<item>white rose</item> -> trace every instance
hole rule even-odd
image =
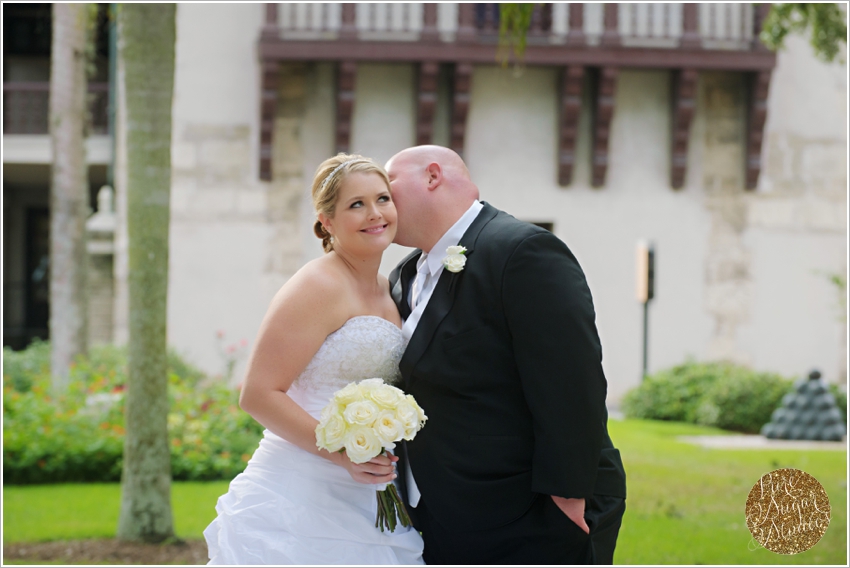
[[[340,413],[330,415],[318,425],[316,430],[317,442],[317,446],[330,452],[334,452],[340,450],[344,444],[347,431],[347,425],[344,419]]]
[[[443,261],[445,268],[451,272],[456,273],[461,271],[464,267],[467,259],[463,252],[465,252],[465,247],[455,246],[447,248],[447,255]],[[455,252],[451,252],[455,249],[462,249]]]
[[[344,410],[343,415],[346,421],[350,424],[369,426],[374,422],[379,412],[379,409],[376,404],[368,400],[359,400],[349,404]]]
[[[380,454],[382,450],[382,445],[381,441],[374,431],[370,428],[364,427],[350,429],[347,433],[344,446],[348,456],[351,461],[358,464],[367,462],[374,457]]]
[[[458,245],[454,246],[449,246],[447,249],[447,255],[457,255],[465,253],[467,249],[465,247]]]
[[[396,418],[395,413],[391,410],[384,410],[378,417],[374,426],[376,433],[380,439],[383,447],[387,447],[391,445],[396,441],[401,439],[405,433],[404,425]]]
[[[320,422],[324,422],[331,416],[335,414],[341,414],[342,410],[341,406],[332,399],[322,410],[319,418]]]
[[[371,378],[360,381],[358,384],[362,392],[370,392],[383,386],[384,386],[384,381],[380,378]]]
[[[404,429],[404,440],[412,440],[419,427],[419,415],[417,410],[409,402],[405,400],[398,405],[395,412],[396,419],[400,421]]]
[[[382,385],[384,388],[375,389],[369,392],[367,396],[373,401],[381,407],[389,409],[395,408],[404,398],[404,393],[398,388],[388,385]]]
[[[420,428],[427,421],[427,417],[423,410],[416,401],[412,395],[406,395],[406,399],[417,412],[420,424]]]
[[[379,378],[372,378],[363,380],[357,383],[360,395],[359,399],[369,398],[372,393],[379,390],[385,386],[383,380]]]
[[[344,407],[344,406],[360,399],[362,395],[360,387],[355,383],[350,383],[335,393],[333,400]]]

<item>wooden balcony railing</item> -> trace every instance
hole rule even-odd
[[[748,3],[733,4],[635,3],[604,4],[596,3],[550,3],[535,5],[527,43],[580,46],[619,45],[623,47],[688,48],[743,50],[752,50],[758,6]],[[299,40],[421,41],[436,40],[442,43],[467,42],[493,43],[499,35],[499,8],[497,3],[393,3],[389,4],[359,3],[354,4],[268,3],[264,36],[268,39]]]
[[[4,82],[3,87],[3,134],[48,134],[49,96],[49,82]],[[107,134],[107,115],[109,92],[109,83],[89,83],[88,90],[90,118],[90,133],[95,134]]]

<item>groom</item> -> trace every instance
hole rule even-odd
[[[607,433],[606,384],[591,295],[583,273],[571,251],[556,236],[478,201],[478,192],[462,159],[453,151],[439,146],[419,146],[399,152],[386,164],[399,221],[395,243],[416,248],[390,275],[390,290],[404,320],[403,333],[409,342],[400,364],[406,391],[414,396],[430,419],[414,440],[399,448],[399,481],[415,527],[423,533],[427,564],[611,564],[625,504],[625,475],[622,462]],[[451,246],[466,247],[461,255]]]

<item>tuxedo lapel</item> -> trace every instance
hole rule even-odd
[[[416,271],[417,260],[421,254],[420,249],[412,253],[402,261],[400,265],[399,276],[395,283],[391,285],[391,295],[403,320],[407,319],[410,315],[411,311],[410,307],[407,301],[408,293],[410,284]]]
[[[465,271],[474,260],[471,259],[478,236],[483,228],[499,211],[486,203],[482,202],[484,207],[464,234],[459,243],[466,248],[467,265],[461,272],[453,273],[444,269],[405,351],[400,362],[400,370],[406,383],[410,380],[411,374],[413,369],[430,343],[433,336],[439,325],[451,309]]]

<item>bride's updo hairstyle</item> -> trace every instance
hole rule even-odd
[[[317,213],[322,213],[332,219],[342,183],[350,173],[375,173],[381,177],[390,192],[390,185],[386,171],[379,165],[369,158],[354,154],[339,153],[335,156],[326,160],[319,165],[315,174],[312,186],[312,196],[314,207]],[[330,252],[333,248],[332,236],[318,219],[314,225],[314,232],[318,238],[322,239],[322,245],[325,253]]]

